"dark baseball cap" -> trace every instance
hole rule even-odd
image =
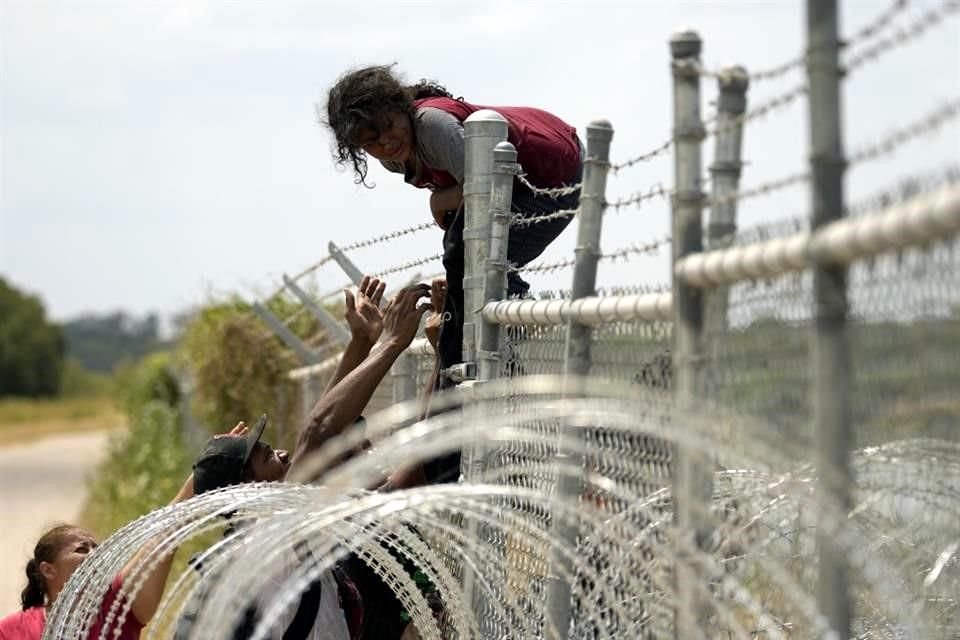
[[[199,495],[205,492],[242,482],[246,465],[267,424],[267,415],[263,414],[245,436],[218,435],[209,439],[193,467],[194,493]]]

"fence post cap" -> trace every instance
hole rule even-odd
[[[491,109],[480,109],[469,116],[465,121],[465,123],[476,122],[500,122],[507,123],[506,119],[499,113]]]
[[[671,36],[670,41],[671,54],[675,58],[681,58],[694,57],[700,54],[702,46],[702,41],[697,31],[690,28],[684,28],[676,30]]]
[[[498,163],[506,163],[504,164],[516,163],[517,159],[517,151],[513,144],[508,141],[500,141],[494,148],[493,153],[494,161]],[[499,172],[501,170],[495,170]]]
[[[587,129],[606,129],[612,131],[613,129],[612,125],[609,120],[605,119],[598,119],[592,121],[587,125]]]
[[[722,67],[718,78],[718,82],[721,90],[730,90],[739,92],[743,92],[748,88],[749,82],[749,75],[744,67],[739,65],[731,65]]]

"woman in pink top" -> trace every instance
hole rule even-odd
[[[0,640],[40,640],[45,624],[47,611],[54,603],[72,574],[97,546],[94,536],[83,528],[71,525],[57,525],[42,535],[36,544],[33,555],[26,565],[27,584],[21,595],[21,611],[0,619]],[[120,636],[114,636],[115,622],[108,629],[107,638],[119,640],[138,640],[143,627],[150,622],[160,603],[175,553],[171,550],[159,563],[140,588],[121,627]],[[101,603],[99,613],[95,618],[87,635],[88,640],[98,640],[107,616],[127,579],[143,554],[149,553],[152,548],[148,545],[132,558],[113,580]],[[179,502],[194,496],[194,480],[191,474],[172,502]],[[232,436],[244,436],[248,432],[243,422],[228,433]]]

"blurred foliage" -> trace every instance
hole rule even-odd
[[[277,446],[289,446],[296,430],[291,423],[298,414],[299,387],[287,379],[287,372],[301,364],[244,303],[234,301],[209,306],[201,310],[187,323],[181,340],[179,356],[191,379],[192,412],[212,433],[230,428],[242,419],[251,425],[261,413],[267,413],[270,420],[266,440]],[[303,318],[291,323],[301,336],[315,329],[306,313]],[[295,309],[274,306],[273,312],[280,318],[288,317]]]
[[[107,455],[88,483],[87,499],[79,522],[102,540],[120,528],[154,510],[170,503],[189,475],[195,453],[188,448],[184,440],[181,416],[178,410],[179,397],[169,354],[160,353],[148,356],[135,365],[126,366],[117,372],[117,389],[120,402],[129,416],[129,429],[116,433],[109,442]],[[192,539],[178,551],[167,584],[173,584],[187,567],[187,562],[191,555],[208,546],[216,538],[214,533]],[[144,637],[162,637],[154,624]]]
[[[154,354],[137,365],[129,367],[119,376],[118,387],[122,403],[129,420],[129,428],[111,437],[107,454],[88,485],[88,497],[83,520],[97,535],[106,536],[118,528],[158,507],[168,503],[177,492],[189,473],[193,455],[185,446],[177,404],[179,400],[168,354]]]
[[[172,368],[172,359],[170,353],[160,352],[145,357],[133,365],[122,365],[115,373],[115,387],[118,403],[133,421],[144,408],[153,402],[158,402],[172,409],[178,409],[180,400],[180,394],[178,382]]]
[[[66,339],[67,353],[88,369],[101,372],[112,372],[119,363],[137,361],[142,357],[163,347],[159,337],[159,320],[157,314],[151,314],[140,319],[120,311],[106,314],[87,314],[63,323],[63,331]]]
[[[61,375],[64,363],[65,343],[61,328],[48,321],[44,307],[40,299],[19,290],[0,278],[0,396],[44,397],[58,394],[61,386]]]
[[[65,361],[61,379],[61,395],[65,397],[98,396],[108,396],[114,389],[114,378],[109,374],[88,370],[77,360],[68,356]]]

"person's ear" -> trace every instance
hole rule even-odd
[[[39,570],[41,574],[48,583],[56,578],[57,571],[55,567],[49,562],[44,561],[39,564]]]

